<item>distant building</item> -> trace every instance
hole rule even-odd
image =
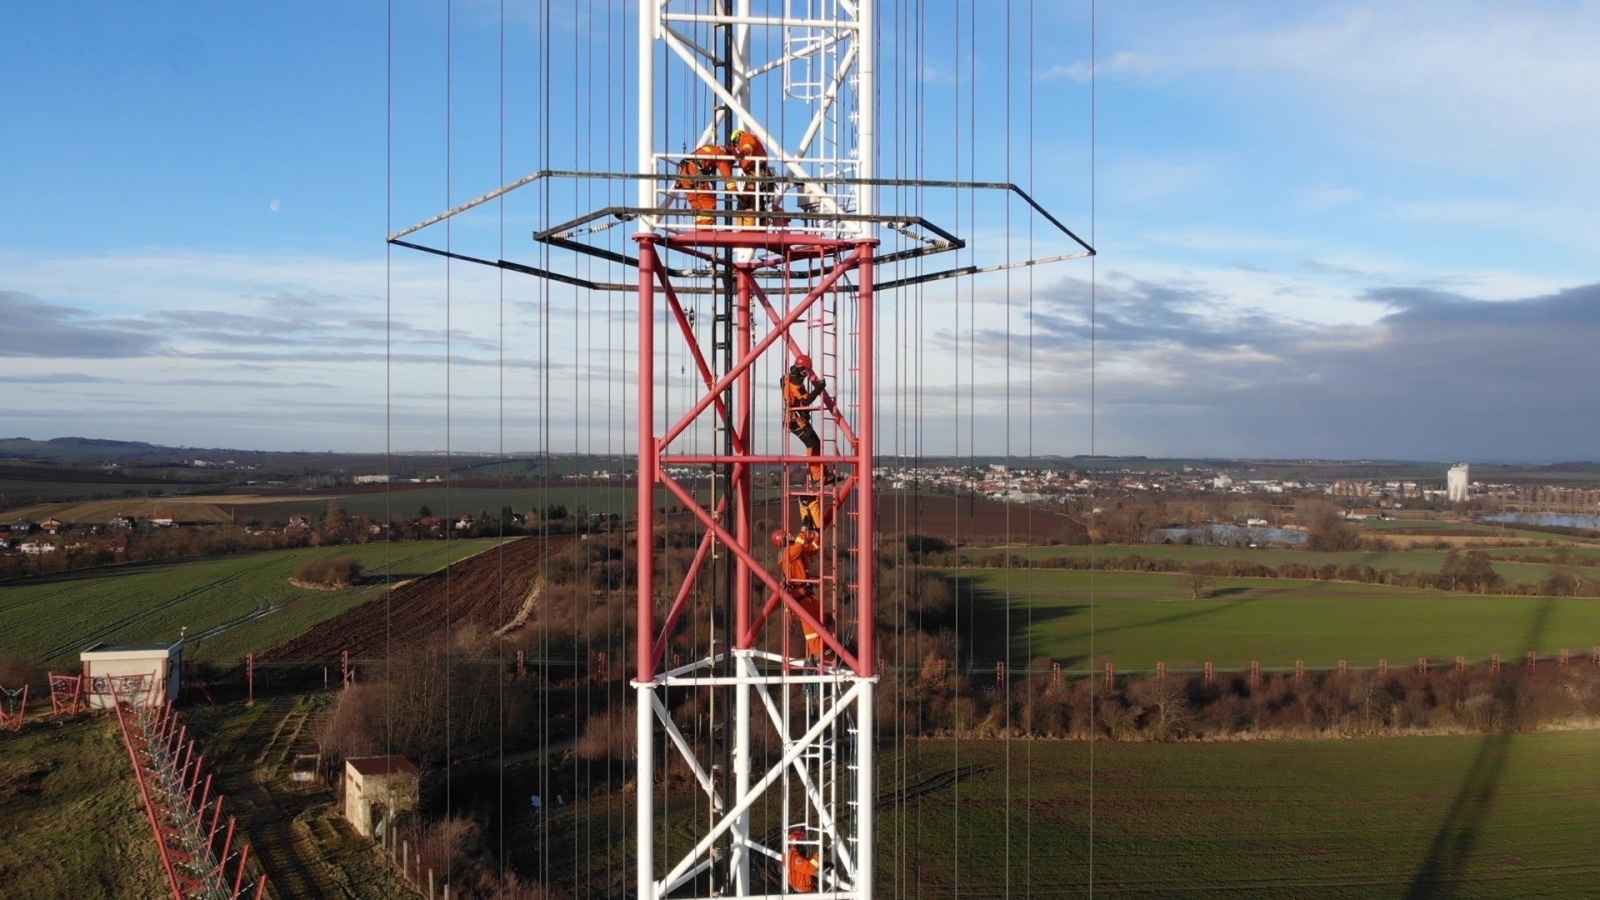
[[[1466,502],[1469,498],[1469,466],[1465,462],[1450,468],[1447,473],[1447,498],[1449,502]]]
[[[389,474],[367,474],[353,476],[353,483],[358,485],[369,484],[385,484],[391,481]]]
[[[1230,490],[1234,483],[1232,478],[1226,474],[1218,474],[1213,481],[1213,485],[1216,490]]]

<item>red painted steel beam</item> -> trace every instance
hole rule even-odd
[[[779,593],[790,610],[817,633],[827,645],[833,648],[841,660],[845,661],[853,671],[861,672],[856,656],[845,648],[831,630],[823,626],[822,622],[805,609],[746,547],[738,545],[734,537],[716,522],[712,518],[676,480],[662,473],[659,477],[660,482],[679,498],[690,511],[715,533],[732,554],[747,561],[752,572],[772,590]]]
[[[235,880],[232,897],[237,898],[242,890],[249,854],[250,847],[247,843],[242,845],[241,855]]]
[[[687,606],[687,601],[702,567],[714,542],[714,535],[708,531],[703,537],[699,547],[689,567],[660,632],[655,641],[652,653],[652,671],[659,667],[665,655],[670,637]],[[726,503],[725,499],[717,505],[716,514],[721,514],[725,508]]]
[[[702,230],[676,234],[657,239],[670,248],[686,251],[690,248],[701,246],[726,247],[741,249],[760,249],[776,252],[792,251],[797,249],[811,251],[818,249],[847,249],[859,243],[856,239],[829,238],[821,235],[798,232],[781,232]]]
[[[735,535],[739,547],[750,547],[752,542],[753,495],[750,464],[734,463],[732,471]],[[736,400],[738,407],[738,419],[733,424],[733,450],[738,453],[750,452],[749,434],[753,422],[754,387],[752,367],[745,367],[737,383]],[[733,625],[734,646],[742,650],[751,648],[746,639],[750,614],[750,562],[743,556],[737,554],[738,558],[734,588],[735,621]],[[752,345],[753,325],[750,307],[750,296],[753,284],[748,272],[740,272],[736,280],[738,298],[736,320],[737,346],[743,351]]]
[[[657,481],[659,446],[654,437],[654,301],[655,273],[659,263],[656,246],[659,238],[653,234],[641,233],[635,237],[639,244],[639,306],[638,310],[639,404],[637,421],[639,448],[637,467],[637,526],[636,545],[638,572],[636,580],[636,679],[641,682],[654,680],[654,486]]]
[[[873,484],[875,417],[875,321],[872,250],[877,241],[862,241],[856,251],[863,258],[858,268],[860,273],[857,301],[858,327],[858,389],[862,430],[854,444],[858,457],[855,473],[864,487],[857,502],[857,536],[856,583],[857,647],[863,667],[854,669],[861,676],[874,676],[875,656],[874,611],[874,538],[876,531],[875,493]],[[862,727],[871,728],[870,723],[863,723]]]
[[[688,346],[697,368],[708,388],[715,384],[715,377],[705,359],[697,338],[665,271],[658,268],[658,279],[671,309]],[[725,417],[729,414],[719,392],[715,402],[719,412]],[[641,378],[645,377],[641,371]]]
[[[811,456],[788,454],[661,454],[660,461],[663,466],[675,464],[698,465],[711,465],[728,463],[745,464],[754,464],[767,463],[778,464],[855,463],[859,458],[859,454]]]
[[[724,375],[658,441],[661,447],[668,445],[686,430],[722,392],[734,383],[774,343],[791,327],[842,277],[859,264],[855,255],[842,261],[798,302],[780,322],[758,342],[738,359],[730,371]],[[641,313],[647,308],[641,302]],[[649,309],[653,310],[653,298]],[[653,373],[653,352],[651,361]]]
[[[824,388],[819,395],[823,406],[833,418],[848,442],[853,446],[857,443],[857,436],[848,419],[837,406],[837,402],[831,392]],[[756,285],[756,296],[776,327],[782,320],[771,303],[765,291]],[[783,337],[792,353],[798,356],[804,351],[791,335],[789,329],[783,329]],[[870,267],[871,263],[870,251],[859,264]]]

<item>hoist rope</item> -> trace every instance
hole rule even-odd
[[[1097,0],[1090,1],[1090,244],[1098,247],[1096,232],[1097,74]],[[1097,457],[1097,326],[1096,289],[1097,255],[1089,258],[1090,270],[1090,459]],[[1091,897],[1094,889],[1095,837],[1095,787],[1097,738],[1095,724],[1096,704],[1091,703],[1089,715],[1090,731],[1088,793],[1088,841],[1087,884]],[[1089,659],[1096,660],[1097,562],[1096,545],[1091,540],[1088,589],[1089,623]],[[1091,686],[1096,684],[1092,670],[1089,675]],[[1098,484],[1093,493],[1099,495]]]
[[[454,31],[453,0],[446,0],[445,47],[445,146],[444,165],[445,209],[453,208],[452,176],[453,150]],[[444,631],[445,635],[444,659],[445,734],[444,743],[445,771],[450,772],[453,762],[453,728],[454,694],[452,689],[453,641],[451,634],[451,613],[454,600],[453,583],[453,566],[447,565],[445,571]],[[445,407],[444,429],[446,472],[452,474],[453,376],[452,362],[453,280],[454,259],[447,256],[445,262],[445,363],[444,367]],[[454,537],[456,519],[453,510],[452,479],[447,475],[445,483],[445,540],[447,549]],[[445,221],[445,249],[449,253],[453,247],[454,217]],[[445,779],[445,810],[453,811],[452,778]],[[446,862],[444,878],[446,884],[451,881],[453,859]]]

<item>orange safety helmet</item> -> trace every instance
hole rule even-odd
[[[787,533],[782,529],[775,529],[771,534],[771,541],[774,547],[783,547],[787,541],[788,537]]]
[[[803,368],[810,369],[812,365],[812,359],[806,354],[799,354],[792,365]]]
[[[800,828],[795,828],[790,830],[789,835],[789,839],[793,841],[799,841],[805,839],[805,831]]]

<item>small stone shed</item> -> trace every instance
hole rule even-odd
[[[80,652],[85,692],[91,709],[110,709],[113,703],[111,690],[113,685],[122,700],[154,707],[177,700],[180,687],[180,674],[184,641],[137,644],[97,644]],[[141,693],[134,691],[130,676],[153,676],[147,690]]]
[[[345,765],[343,813],[359,833],[374,840],[382,840],[398,815],[416,808],[419,794],[419,768],[403,755],[346,758]]]

